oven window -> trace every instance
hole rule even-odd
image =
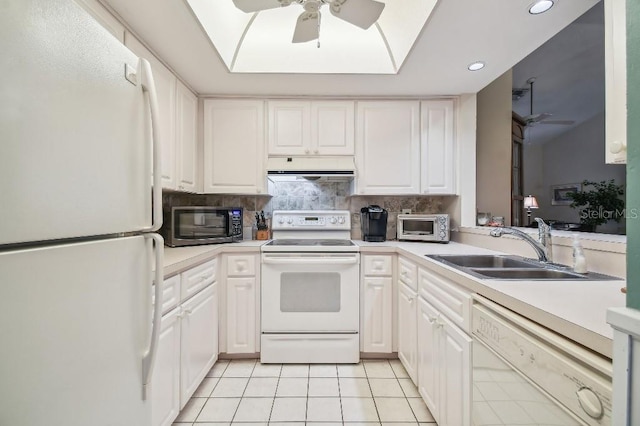
[[[280,308],[281,312],[340,312],[341,303],[340,284],[340,274],[335,272],[316,272],[312,273],[290,272],[285,272],[281,274],[280,288]]]
[[[402,225],[403,225],[403,234],[428,235],[434,235],[434,221],[430,220],[404,220]]]
[[[227,215],[213,211],[175,211],[175,230],[176,238],[183,239],[201,239],[221,237],[227,236]]]

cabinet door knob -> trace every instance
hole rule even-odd
[[[412,304],[414,300],[413,298],[408,298],[408,303]]]
[[[311,151],[309,149],[305,149],[305,153],[307,154]]]
[[[313,153],[318,154],[319,152],[319,150],[317,149],[313,151],[315,152]]]

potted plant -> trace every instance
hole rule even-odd
[[[597,226],[607,223],[610,220],[620,221],[624,216],[625,200],[619,197],[624,196],[624,185],[615,185],[615,180],[612,179],[608,181],[594,182],[586,180],[582,182],[582,190],[568,193],[566,196],[572,200],[570,207],[579,209],[580,222],[585,230],[595,231]],[[584,190],[588,186],[595,188],[591,190]]]

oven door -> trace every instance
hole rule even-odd
[[[359,253],[262,253],[262,332],[270,333],[357,333],[359,329]]]

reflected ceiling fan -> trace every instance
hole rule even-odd
[[[529,88],[530,98],[530,115],[523,117],[526,127],[531,127],[539,123],[547,125],[572,125],[576,122],[573,120],[547,120],[554,115],[553,114],[544,112],[545,113],[533,114],[533,86],[536,79],[535,77],[532,77],[527,80],[527,84],[531,87]]]
[[[367,29],[377,21],[385,7],[384,3],[373,0],[232,0],[236,7],[246,13],[251,13],[281,7],[286,7],[295,2],[304,8],[304,12],[298,17],[292,41],[294,43],[301,43],[319,39],[321,12],[322,5],[328,5],[331,13],[336,17],[363,29]]]

